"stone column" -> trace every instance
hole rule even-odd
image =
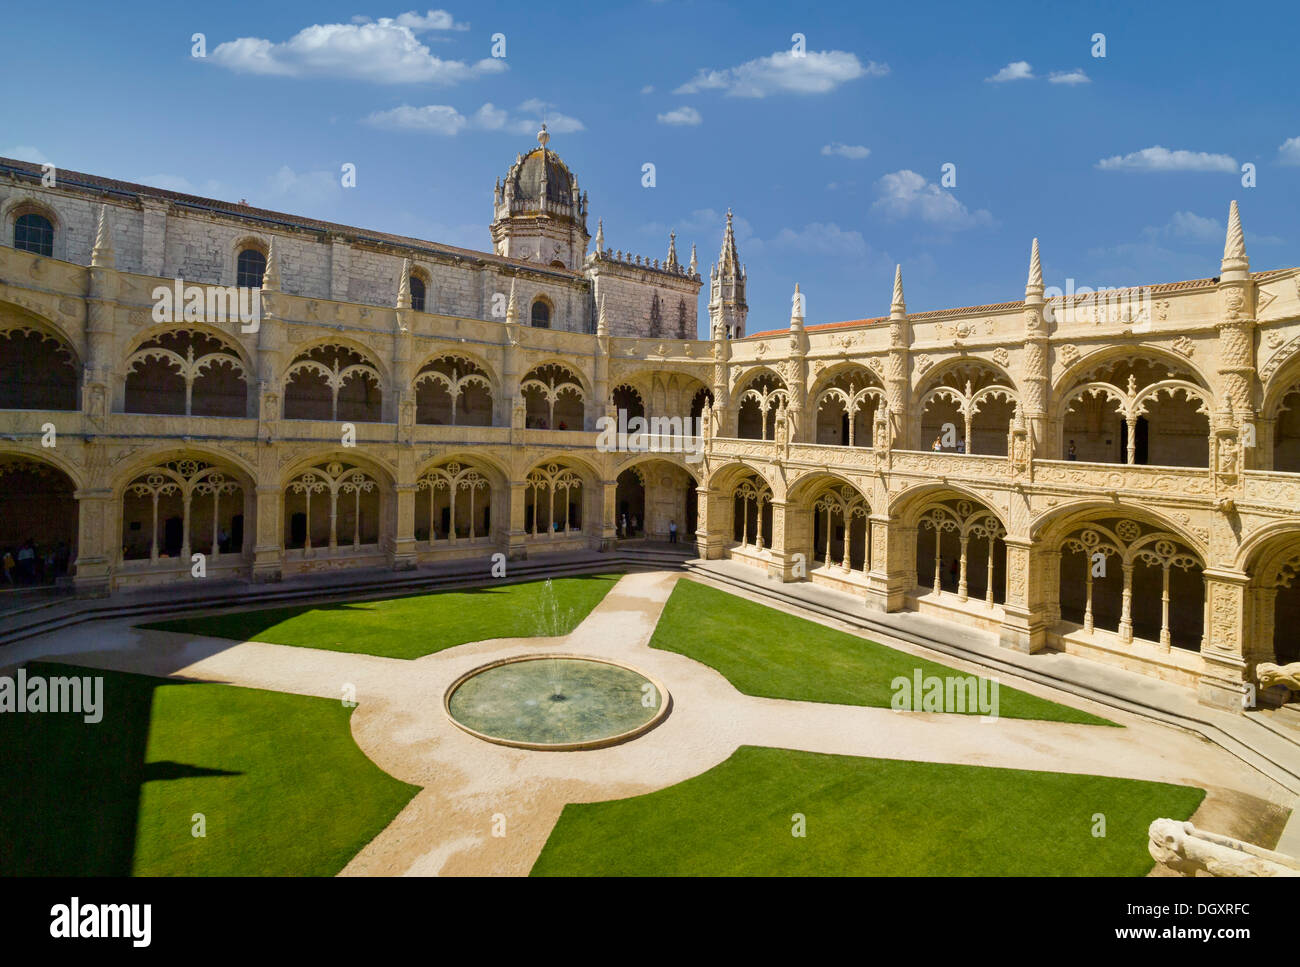
[[[1259,383],[1256,365],[1255,345],[1256,311],[1255,284],[1252,280],[1237,203],[1232,201],[1218,287],[1220,316],[1217,322],[1219,365],[1217,369],[1221,387],[1219,406],[1212,421],[1214,437],[1211,453],[1212,465],[1221,478],[1225,474],[1231,475],[1238,469],[1252,469],[1261,466],[1255,407]],[[1250,425],[1253,430],[1242,432],[1245,425]]]
[[[889,440],[883,441],[873,439],[873,446],[877,449],[892,447],[903,449],[915,449],[916,445],[909,423],[910,401],[910,345],[912,338],[911,325],[906,311],[900,265],[896,269],[890,314],[889,333],[889,349],[885,379],[888,408],[888,424]],[[919,434],[919,416],[916,430]]]
[[[1034,653],[1042,649],[1046,643],[1049,610],[1046,600],[1044,576],[1049,569],[1047,550],[1033,546],[1032,542],[1025,538],[1006,537],[1006,568],[1004,618],[1000,631],[1001,646],[1025,653]],[[997,581],[1001,576],[993,575]]]
[[[1254,663],[1260,659],[1256,652],[1258,644],[1250,640],[1247,603],[1249,577],[1245,573],[1206,568],[1204,572],[1207,601],[1207,624],[1201,650],[1204,665],[1197,692],[1200,703],[1235,712],[1242,711]]]
[[[697,488],[698,521],[696,539],[698,557],[702,559],[714,560],[723,558],[730,537],[732,526],[732,509],[728,506],[730,499],[704,486]]]
[[[617,511],[617,479],[601,481],[600,509],[601,507],[598,550],[602,552],[612,550],[615,546],[617,535],[616,517]],[[648,496],[646,512],[648,516]],[[648,533],[648,523],[646,527]]]
[[[94,597],[107,596],[112,590],[112,568],[117,559],[116,546],[121,541],[120,532],[120,505],[115,501],[113,491],[106,489],[80,489],[74,495],[78,505],[78,534],[76,552],[74,585],[77,597]]]
[[[115,399],[112,375],[115,363],[113,345],[120,277],[116,269],[111,228],[107,206],[100,205],[97,234],[92,254],[87,295],[86,332],[87,353],[82,382],[82,408],[93,432],[103,430],[110,411],[116,405],[121,406],[123,389],[118,389],[119,398]]]
[[[526,508],[526,496],[528,488],[524,483],[511,480],[509,487],[509,526],[505,535],[505,551],[509,560],[526,560],[527,552],[525,541],[526,533],[524,528]]]
[[[873,514],[869,519],[871,546],[871,566],[867,574],[866,604],[869,609],[885,612],[898,611],[904,609],[906,596],[916,584],[916,526],[903,526],[899,517]]]
[[[807,509],[785,501],[771,501],[772,525],[772,542],[768,574],[784,582],[805,580],[813,563],[807,549],[811,539],[811,512]]]
[[[256,507],[254,520],[255,536],[253,547],[251,575],[255,583],[277,582],[282,579],[283,557],[283,496],[275,450],[270,447],[258,447],[258,475],[255,483]]]
[[[390,547],[389,562],[393,570],[413,570],[418,564],[417,549],[418,545],[414,535],[415,503],[417,496],[417,489],[414,482],[399,482],[394,486],[395,496],[394,534]]]
[[[1044,308],[1044,290],[1038,244],[1036,237],[1032,244],[1030,269],[1025,294],[1023,315],[1024,329],[1024,352],[1022,364],[1022,416],[1033,442],[1032,451],[1039,455],[1046,455],[1052,452],[1049,447],[1047,414],[1050,390],[1048,351],[1049,337]],[[1054,455],[1059,459],[1064,455],[1058,452]]]

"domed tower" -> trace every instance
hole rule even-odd
[[[491,230],[495,254],[575,270],[582,266],[590,236],[586,230],[587,194],[579,192],[578,179],[547,145],[550,138],[544,123],[537,136],[539,146],[518,157],[507,173],[504,182],[497,181],[494,194],[494,215]]]

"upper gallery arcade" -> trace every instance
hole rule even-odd
[[[852,592],[873,608],[921,610],[987,630],[1014,649],[1060,648],[1197,688],[1204,700],[1233,708],[1261,662],[1300,659],[1284,629],[1300,621],[1300,520],[1300,268],[1252,272],[1235,203],[1216,275],[1107,294],[1106,300],[1047,295],[1035,242],[1022,298],[993,305],[909,314],[899,271],[886,314],[845,323],[806,326],[797,300],[789,322],[749,336],[746,277],[729,219],[710,275],[708,339],[697,339],[698,259],[681,264],[673,237],[662,260],[607,249],[601,224],[589,236],[587,195],[544,137],[493,186],[492,251],[478,252],[66,172],[45,188],[39,166],[0,160],[0,546],[65,547],[70,577],[83,592],[190,578],[191,555],[208,555],[208,573],[264,581],[315,569],[401,567],[450,558],[610,547],[626,514],[654,538],[675,522],[703,556],[739,559],[783,580],[811,580]],[[259,286],[262,308],[256,332],[210,321],[154,322],[152,291],[179,278],[189,286]],[[632,415],[704,418],[704,460],[694,463],[679,452],[607,452],[597,447],[597,419],[621,409]]]

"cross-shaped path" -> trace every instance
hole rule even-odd
[[[683,656],[647,646],[679,574],[671,571],[627,574],[568,636],[497,639],[470,643],[413,660],[142,630],[127,620],[97,624],[90,648],[83,632],[57,632],[13,647],[4,657],[14,663],[40,658],[160,676],[177,676],[341,700],[350,686],[358,703],[350,724],[359,747],[388,774],[422,787],[405,809],[346,865],[344,875],[527,874],[566,804],[642,795],[700,774],[727,759],[742,744],[837,754],[1105,775],[1197,785],[1210,792],[1194,821],[1230,836],[1248,832],[1251,813],[1265,803],[1290,804],[1289,795],[1218,747],[1187,733],[1026,682],[1003,680],[1002,684],[1086,709],[1126,725],[1125,729],[1003,718],[986,723],[973,716],[776,700],[743,695],[715,670]],[[500,658],[551,652],[609,658],[660,680],[671,694],[672,710],[658,727],[619,746],[589,751],[527,751],[485,742],[452,725],[443,709],[443,695],[461,674]],[[944,656],[934,656],[945,665],[979,673],[979,669]],[[929,654],[914,645],[887,642],[917,655]]]

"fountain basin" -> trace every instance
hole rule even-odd
[[[535,750],[566,751],[603,748],[633,739],[658,725],[669,712],[671,697],[657,680],[627,666],[609,660],[569,654],[536,654],[506,658],[471,670],[454,681],[444,696],[444,709],[455,726],[480,739],[507,746]]]

